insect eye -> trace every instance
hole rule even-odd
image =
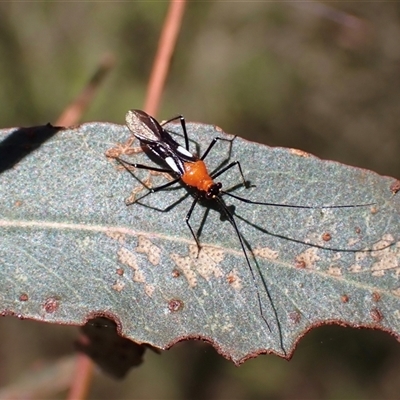
[[[214,196],[211,192],[207,191],[209,192],[206,192],[205,196],[206,200],[207,198],[208,200],[213,198]]]
[[[220,190],[222,186],[222,185],[219,181],[218,183],[214,183],[207,191],[205,196],[207,199],[211,199],[219,195],[220,194]]]

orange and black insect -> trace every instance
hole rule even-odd
[[[199,240],[190,223],[192,213],[197,203],[202,200],[214,203],[233,227],[237,236],[255,287],[260,313],[269,330],[271,331],[268,321],[264,314],[260,295],[257,283],[257,278],[249,259],[244,241],[236,223],[234,216],[223,200],[223,196],[227,195],[243,202],[257,205],[274,206],[294,208],[308,208],[313,209],[322,207],[303,206],[252,201],[238,196],[223,190],[221,182],[216,182],[215,179],[233,167],[237,166],[244,186],[248,187],[239,161],[234,161],[216,172],[210,174],[204,161],[216,143],[220,140],[231,142],[235,139],[228,139],[215,137],[211,142],[204,153],[200,157],[190,152],[188,135],[184,118],[180,116],[167,121],[162,125],[152,117],[143,111],[137,110],[129,110],[126,116],[126,122],[129,129],[142,145],[151,151],[159,161],[165,164],[167,168],[161,168],[133,163],[117,158],[117,161],[127,168],[131,167],[167,173],[171,174],[175,179],[155,188],[148,188],[150,193],[157,192],[180,182],[192,190],[194,199],[185,218],[186,222],[200,252],[201,246]],[[162,126],[176,119],[180,119],[185,141],[185,147],[183,147],[172,138],[170,133]],[[262,274],[257,270],[265,290],[268,292]],[[352,206],[328,206],[323,208],[360,207],[358,205]]]

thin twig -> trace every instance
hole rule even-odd
[[[79,123],[84,112],[91,103],[96,92],[102,82],[114,64],[114,57],[107,53],[102,59],[96,71],[93,75],[84,89],[63,112],[57,120],[55,124],[59,126],[70,126]]]
[[[76,363],[74,371],[74,375],[70,389],[66,400],[81,400],[86,399],[90,388],[93,373],[94,365],[92,361],[89,357],[82,353],[77,353],[76,358]]]
[[[151,73],[144,110],[152,115],[156,114],[160,101],[169,67],[171,57],[174,50],[176,41],[180,27],[186,2],[185,0],[171,0],[169,8],[160,38],[157,52]],[[90,102],[96,88],[112,64],[108,63],[101,65],[98,71],[81,94],[64,112],[57,121],[57,124],[62,126],[74,124],[78,122],[84,110]],[[93,371],[93,363],[85,354],[78,354],[76,360],[75,376],[67,398],[69,400],[75,400],[86,399]]]
[[[171,0],[160,38],[157,51],[150,78],[144,109],[149,114],[155,116],[157,113],[165,83],[172,55],[173,54],[181,23],[186,3],[186,0]]]
[[[106,54],[102,59],[96,71],[91,78],[86,86],[74,101],[68,106],[57,120],[55,125],[64,126],[70,126],[76,124],[80,121],[82,114],[91,103],[97,90],[107,74],[114,64],[114,57]],[[89,357],[82,353],[77,353],[73,380],[72,378],[67,399],[70,400],[77,400],[86,399],[91,383],[94,365]]]

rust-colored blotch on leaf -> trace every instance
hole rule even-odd
[[[372,296],[374,302],[379,302],[381,299],[381,294],[378,292],[374,292],[373,291]]]
[[[176,312],[182,309],[184,304],[181,300],[177,299],[173,299],[168,302],[168,309],[172,312]]]
[[[59,301],[57,298],[53,297],[50,297],[46,299],[44,304],[44,308],[47,313],[51,313],[56,312],[59,306]]]
[[[379,323],[382,321],[383,317],[383,316],[380,310],[376,308],[372,308],[370,312],[371,318],[372,318],[374,322]]]
[[[322,239],[325,241],[330,241],[332,237],[330,233],[329,232],[325,232],[322,236]]]
[[[29,300],[28,294],[24,293],[22,293],[19,298],[19,300],[24,302]]]
[[[349,301],[349,296],[345,294],[341,296],[341,299],[342,303],[348,303]]]

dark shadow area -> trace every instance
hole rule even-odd
[[[14,131],[3,140],[0,143],[0,173],[1,173],[11,168],[29,154],[36,150],[45,142],[55,135],[56,133],[66,128],[53,126],[49,124],[43,126],[24,128],[20,128]]]
[[[147,345],[141,345],[118,335],[117,330],[117,324],[113,321],[104,317],[97,317],[88,321],[81,329],[85,337],[80,339],[76,344],[77,350],[87,355],[106,373],[115,378],[120,379],[124,378],[131,368],[139,366],[143,362],[143,358],[146,348],[151,348],[157,352],[159,351]]]

